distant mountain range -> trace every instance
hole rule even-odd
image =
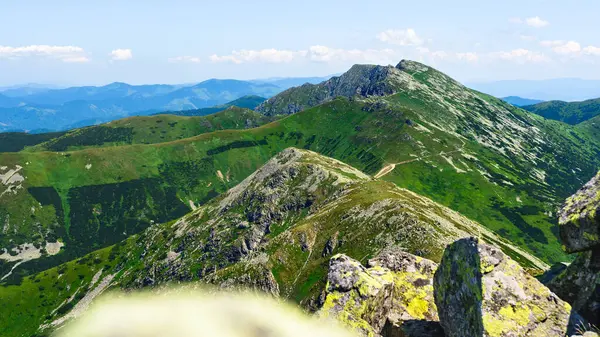
[[[189,110],[175,111],[169,111],[157,113],[157,114],[166,114],[182,116],[204,116],[216,113],[224,110],[232,106],[249,109],[253,110],[254,109],[266,100],[266,98],[254,95],[247,95],[230,102],[223,104],[207,108]]]
[[[338,76],[342,74],[336,74],[331,76],[319,77],[310,77],[288,78],[273,78],[252,80],[251,82],[258,83],[266,83],[275,85],[282,88],[289,88],[293,87],[300,86],[307,83],[312,84],[317,84],[327,80],[334,76]]]
[[[538,80],[510,80],[490,82],[468,83],[466,85],[471,88],[497,97],[515,96],[533,98],[545,101],[553,100],[572,101],[580,101],[600,97],[600,80],[588,80],[572,78],[564,78],[560,79]]]
[[[505,97],[501,98],[502,100],[515,106],[522,107],[522,106],[538,104],[538,103],[545,102],[542,100],[532,99],[519,97],[517,96],[507,96],[509,97]]]
[[[18,97],[27,96],[47,91],[54,89],[61,89],[62,87],[56,85],[46,84],[30,83],[25,84],[9,86],[0,87],[0,93],[5,96],[12,97]]]
[[[318,83],[328,77],[311,77],[307,78],[285,78],[247,81],[211,79],[194,85],[134,85],[118,82],[99,87],[93,86],[74,87],[63,89],[53,89],[39,85],[32,85],[24,87],[7,87],[0,91],[0,132],[13,131],[39,132],[56,131],[96,124],[134,115],[149,115],[164,111],[175,111],[194,110],[198,113],[207,114],[211,112],[198,112],[198,109],[220,106],[245,96],[251,95],[268,98],[292,86],[305,83]]]

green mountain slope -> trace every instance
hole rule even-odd
[[[237,107],[250,109],[254,109],[266,100],[265,98],[259,96],[253,95],[248,95],[227,103],[208,108],[197,109],[193,110],[173,111],[163,112],[159,114],[168,114],[184,116],[203,116],[213,114],[226,109],[233,106]]]
[[[590,119],[596,116],[600,115],[600,99],[585,100],[587,101],[577,102],[551,101],[525,106],[522,108],[524,109],[549,119],[562,121],[566,123],[574,125]]]
[[[217,285],[221,288],[249,287],[263,290],[309,307],[315,304],[325,284],[329,258],[341,252],[364,262],[387,247],[402,247],[405,251],[439,262],[446,245],[457,238],[474,235],[496,245],[525,265],[535,268],[545,268],[542,262],[472,221],[449,209],[391,183],[377,180],[343,163],[306,150],[286,149],[231,190],[175,222],[156,225],[118,244],[92,253],[82,258],[23,279],[20,284],[0,287],[0,295],[4,304],[0,309],[0,334],[7,337],[28,335],[58,327],[66,320],[80,314],[94,297],[110,288],[132,289],[146,287],[159,287],[169,282],[200,281]],[[23,291],[29,294],[25,300],[22,295]]]
[[[6,281],[13,282],[23,276],[119,241],[155,223],[168,222],[242,181],[275,154],[290,146],[309,149],[338,159],[364,172],[426,196],[465,215],[548,262],[566,259],[556,236],[557,227],[554,215],[557,204],[595,174],[600,164],[598,139],[592,139],[588,133],[559,122],[545,120],[494,98],[468,89],[433,69],[414,62],[403,61],[396,67],[366,67],[368,74],[377,74],[363,87],[378,88],[368,97],[334,98],[322,104],[261,127],[247,130],[224,130],[170,142],[87,149],[67,152],[24,152],[0,155],[0,165],[7,167],[0,174],[11,177],[2,188],[11,191],[0,196],[0,221],[6,234],[0,237],[0,247],[9,250],[17,246],[29,252],[51,244],[45,253],[54,253],[57,240],[64,246],[58,254],[29,261],[18,266]],[[3,276],[20,260],[14,257],[0,266]],[[304,90],[301,86],[296,96],[293,91],[286,92],[288,99],[304,98]],[[346,89],[331,88],[333,92],[357,91],[350,86]]]
[[[8,132],[4,133],[0,133],[0,152],[17,152],[22,150],[28,146],[32,146],[48,141],[48,140],[62,136],[64,132],[53,133],[33,134],[14,132]]]
[[[177,116],[169,114],[133,117],[118,120],[105,124],[72,130],[59,137],[51,139],[28,149],[28,151],[69,151],[92,147],[100,147],[136,144],[153,144],[187,138],[218,130],[251,128],[265,124],[272,119],[251,110],[232,106],[212,115],[192,117]]]
[[[591,139],[600,139],[600,116],[596,116],[596,117],[590,119],[577,125],[578,130],[579,130],[584,133]]]

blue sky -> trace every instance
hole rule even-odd
[[[600,2],[596,0],[512,0],[364,1],[345,0],[251,1],[131,0],[127,1],[3,0],[0,5],[0,86],[31,82],[67,85],[96,85],[119,81],[131,83],[189,83],[211,78],[232,78],[243,79],[296,76],[318,76],[342,72],[355,63],[395,64],[402,59],[418,60],[435,67],[462,81],[489,81],[507,79],[539,79],[569,77],[600,79],[600,21],[596,18],[600,10]]]

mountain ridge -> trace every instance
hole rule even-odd
[[[524,106],[521,108],[549,119],[561,121],[573,125],[586,121],[600,115],[600,98],[599,98],[577,102],[554,101],[542,102],[537,104]]]
[[[83,257],[24,279],[19,283],[0,288],[0,294],[9,304],[18,301],[21,291],[28,291],[32,299],[17,309],[5,305],[0,308],[0,332],[6,336],[42,332],[54,329],[81,313],[97,295],[110,289],[160,288],[170,282],[203,282],[223,288],[249,287],[289,299],[309,309],[316,304],[324,285],[330,257],[340,252],[364,262],[386,247],[402,247],[405,251],[440,262],[445,245],[456,238],[477,235],[500,246],[508,254],[533,268],[547,268],[545,264],[474,222],[439,204],[388,182],[377,180],[346,164],[311,151],[289,148],[282,151],[223,195],[199,207],[176,221],[155,225],[114,245],[91,253]],[[9,320],[20,324],[4,324]]]
[[[591,133],[534,115],[487,95],[471,91],[434,69],[415,62],[404,61],[402,68],[388,67],[388,72],[393,74],[396,93],[385,96],[368,96],[336,97],[324,103],[259,127],[246,130],[224,130],[161,143],[114,146],[62,152],[23,152],[0,155],[0,163],[7,167],[0,174],[21,167],[17,173],[25,179],[2,187],[12,192],[0,198],[0,223],[8,221],[8,229],[18,231],[0,242],[6,250],[34,242],[39,248],[61,237],[65,246],[58,255],[30,261],[19,266],[13,273],[15,279],[62,261],[114,243],[149,226],[152,222],[167,222],[206,202],[240,182],[278,152],[290,146],[308,149],[333,157],[372,175],[389,165],[394,165],[380,178],[425,196],[483,224],[529,252],[552,262],[565,259],[555,234],[557,226],[552,216],[559,198],[575,189],[597,170],[600,153]],[[53,235],[33,236],[30,229],[39,226]],[[15,263],[0,264],[0,271],[8,271]],[[111,204],[104,199],[120,201]]]
[[[519,107],[527,106],[528,105],[532,105],[544,102],[543,100],[533,99],[529,98],[525,98],[517,96],[506,96],[508,97],[503,97],[501,98],[502,100]]]

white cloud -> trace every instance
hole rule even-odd
[[[451,55],[448,53],[444,51],[433,51],[435,52],[431,52],[430,55],[431,57],[439,59],[446,59],[450,57]]]
[[[234,51],[230,54],[226,55],[218,55],[214,54],[209,58],[213,62],[228,62],[236,64],[264,62],[265,63],[289,63],[294,61],[303,60],[318,62],[356,62],[387,63],[396,61],[396,56],[394,51],[390,49],[345,49],[331,48],[326,46],[316,45],[304,50],[280,50],[274,49],[252,50],[244,50]]]
[[[422,47],[418,47],[417,50],[419,53],[429,57],[432,62],[439,60],[456,61],[477,62],[479,59],[479,55],[474,52],[450,52],[438,50],[439,51],[431,51],[427,48]]]
[[[456,53],[456,57],[460,60],[464,60],[468,62],[477,62],[479,59],[479,57],[477,53],[469,52],[465,52],[467,53]]]
[[[71,57],[66,57],[62,59],[63,62],[68,63],[85,63],[90,61],[91,60],[87,57],[83,56],[75,56]]]
[[[171,63],[200,63],[201,61],[202,60],[198,57],[190,56],[180,56],[176,57],[172,57],[167,60]]]
[[[264,49],[260,50],[244,50],[234,51],[229,55],[224,55],[220,56],[215,54],[209,57],[212,62],[229,62],[237,64],[252,62],[279,63],[289,63],[298,57],[302,57],[306,55],[306,51],[276,50],[278,49]]]
[[[541,41],[540,44],[541,45],[545,47],[554,47],[559,46],[564,44],[565,42],[561,40],[543,40],[545,41]]]
[[[111,52],[110,55],[112,59],[112,60],[119,61],[123,61],[131,59],[133,57],[131,49],[116,49]]]
[[[381,32],[376,36],[380,41],[395,45],[406,46],[417,46],[423,44],[423,39],[417,35],[414,29],[409,28],[404,30],[395,30],[389,29],[385,31]]]
[[[62,62],[79,63],[89,62],[89,60],[84,49],[76,46],[62,46],[40,45],[30,45],[28,46],[17,47],[5,46],[0,46],[0,58],[7,58],[14,59],[26,57],[45,57],[54,58],[64,61]]]
[[[553,49],[556,53],[565,55],[570,54],[577,54],[581,51],[581,47],[580,44],[574,41],[569,41],[563,44],[556,45]]]
[[[583,48],[583,53],[587,55],[600,56],[600,47],[590,46]]]
[[[309,48],[307,56],[308,56],[309,60],[317,62],[364,62],[382,64],[387,64],[397,61],[394,50],[388,49],[339,49],[316,45]]]
[[[582,54],[594,55],[595,47],[591,46],[582,49],[581,44],[575,41],[551,40],[544,41],[540,41],[540,45],[551,48],[555,53],[563,55],[571,55],[578,56]]]
[[[492,59],[497,59],[509,61],[519,63],[537,63],[548,62],[550,59],[542,53],[520,48],[522,49],[516,49],[509,51],[505,51],[493,52],[488,55]]]
[[[549,22],[542,19],[538,16],[534,16],[536,17],[532,17],[525,19],[525,23],[530,26],[533,27],[538,28],[542,28],[549,25]]]

